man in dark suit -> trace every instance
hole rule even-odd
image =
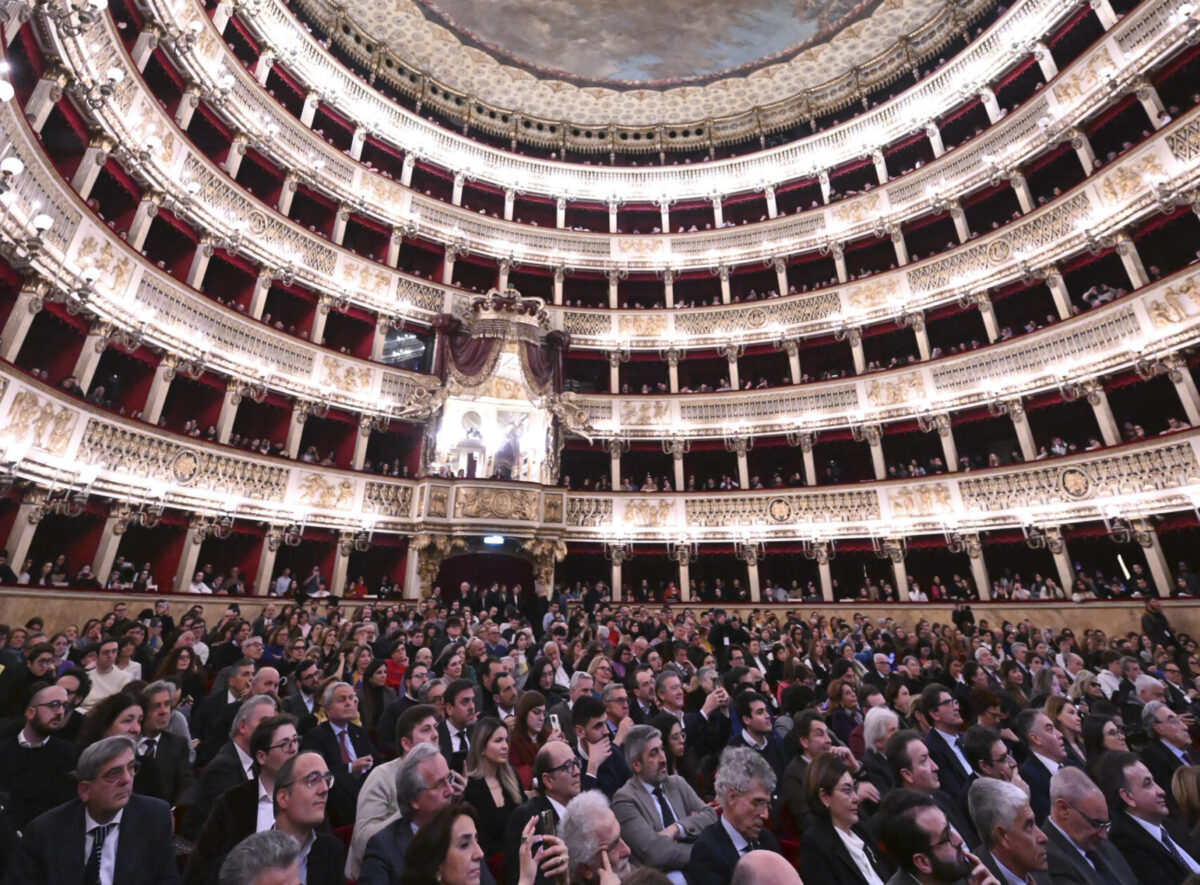
[[[1194,843],[1183,826],[1169,818],[1164,792],[1154,780],[1148,768],[1133,753],[1111,752],[1105,754],[1097,764],[1096,777],[1113,814],[1109,838],[1125,859],[1141,885],[1177,885],[1193,872],[1200,872],[1200,847]]]
[[[913,791],[925,795],[942,811],[954,832],[972,851],[979,843],[980,839],[968,816],[963,814],[957,802],[940,788],[939,771],[919,733],[913,730],[902,730],[895,733],[885,745],[884,754],[888,761],[896,789]],[[877,812],[870,820],[868,829],[878,839],[888,812],[882,803]]]
[[[322,756],[315,752],[301,752],[285,761],[278,771],[273,789],[275,809],[274,829],[291,835],[302,846],[311,844],[301,862],[303,881],[308,885],[344,885],[345,850],[342,841],[331,833],[319,829],[325,820],[327,800],[331,794],[331,774]]]
[[[873,656],[873,667],[862,678],[863,684],[873,685],[885,692],[892,675],[890,661],[887,654],[876,652]]]
[[[429,675],[428,667],[421,663],[411,663],[405,672],[402,684],[403,692],[400,696],[385,707],[376,726],[377,741],[380,745],[379,749],[387,753],[399,754],[399,749],[395,744],[396,725],[401,715],[408,709],[420,703],[417,696]]]
[[[742,731],[730,739],[729,746],[743,746],[754,750],[770,764],[776,776],[777,783],[781,780],[787,764],[787,760],[781,741],[775,733],[766,700],[760,693],[747,689],[738,695],[735,704],[735,708],[742,726]]]
[[[275,698],[262,695],[249,698],[237,712],[231,731],[231,740],[225,744],[201,774],[196,791],[196,798],[185,814],[180,834],[193,840],[207,819],[215,801],[222,793],[252,778],[254,761],[249,751],[249,740],[261,721],[277,712]]]
[[[224,692],[214,692],[202,700],[193,711],[190,725],[192,735],[200,741],[197,753],[197,763],[202,766],[214,758],[228,738],[230,726],[242,702],[248,694],[254,674],[254,664],[250,659],[244,658],[236,662],[231,672]]]
[[[1171,789],[1171,784],[1174,773],[1181,766],[1194,764],[1190,748],[1191,741],[1187,726],[1171,708],[1161,701],[1151,701],[1144,706],[1142,713],[1142,724],[1146,734],[1152,738],[1141,752],[1141,758],[1157,783],[1165,792],[1168,809],[1173,816],[1178,812],[1178,806]]]
[[[1136,878],[1126,862],[1106,838],[1109,812],[1102,792],[1080,768],[1064,767],[1053,776],[1050,789],[1052,805],[1049,818],[1043,828],[1048,840],[1046,846],[1049,873],[1055,885],[1115,885],[1134,882]]]
[[[769,764],[755,752],[747,748],[729,748],[722,753],[715,781],[717,798],[722,810],[722,818],[701,832],[693,849],[685,874],[688,885],[724,885],[729,882],[739,858],[750,851],[761,849],[779,852],[778,842],[769,830],[765,829],[771,797],[775,787],[775,776]]]
[[[960,795],[971,776],[971,769],[963,752],[960,731],[963,721],[958,702],[949,690],[939,684],[931,684],[922,691],[917,702],[931,727],[925,739],[931,757],[937,766],[941,789],[952,796]]]
[[[630,718],[637,724],[646,724],[660,711],[655,702],[655,679],[653,673],[649,667],[639,667],[627,681],[627,687],[632,696],[629,711]]]
[[[296,717],[298,733],[302,736],[316,726],[317,699],[315,695],[322,677],[321,671],[316,662],[309,658],[297,664],[292,673],[291,682],[292,689],[281,702],[281,711]]]
[[[581,787],[580,767],[576,756],[568,744],[555,740],[543,746],[535,758],[532,770],[532,783],[538,794],[515,809],[510,815],[505,831],[505,845],[518,845],[525,826],[531,818],[547,811],[551,812],[557,827],[568,803],[579,794]],[[505,855],[505,885],[516,885],[519,878],[519,856],[516,851],[507,851]],[[534,885],[547,885],[548,880],[539,871]]]
[[[630,777],[632,773],[621,749],[612,742],[607,723],[607,718],[602,701],[590,695],[579,698],[572,709],[575,738],[575,751],[580,760],[582,771],[582,790],[599,789],[610,799]]]
[[[14,885],[78,885],[82,882],[106,885],[160,885],[180,882],[175,856],[170,808],[160,800],[134,794],[135,744],[127,735],[104,738],[83,751],[77,764],[77,797],[39,816],[26,827],[5,881]]]
[[[469,732],[476,723],[478,717],[475,709],[474,688],[468,679],[457,679],[446,686],[444,697],[445,718],[438,726],[440,748],[447,759],[452,770],[462,773],[469,750]]]
[[[141,735],[138,741],[138,758],[142,766],[137,776],[138,793],[162,799],[172,806],[191,803],[197,784],[186,739],[166,730],[171,720],[172,710],[171,701],[174,690],[168,682],[160,681],[149,685],[142,692],[144,715]]]
[[[328,801],[330,823],[334,828],[354,824],[357,799],[367,773],[373,764],[376,753],[365,730],[352,722],[357,713],[358,699],[353,687],[344,682],[335,682],[326,687],[322,699],[322,709],[326,712],[327,720],[313,729],[304,737],[303,748],[321,755],[334,778]]]
[[[286,713],[264,719],[251,735],[250,748],[257,767],[257,775],[220,795],[197,839],[184,874],[184,885],[216,885],[218,873],[225,856],[241,841],[252,834],[271,828],[274,824],[273,790],[278,771],[285,762],[297,753],[299,745],[295,718]]]
[[[1026,793],[1014,784],[990,778],[979,778],[971,785],[968,797],[969,811],[982,840],[979,858],[1002,885],[1031,882],[1035,885],[1053,885],[1047,872],[1046,836],[1037,826]]]
[[[1029,756],[1020,768],[1020,774],[1030,789],[1030,803],[1039,826],[1044,824],[1050,810],[1050,783],[1052,775],[1068,764],[1065,744],[1061,734],[1047,715],[1039,709],[1025,709],[1017,716],[1014,727],[1016,735],[1030,750]]]
[[[450,771],[445,759],[433,744],[423,743],[416,745],[406,754],[397,771],[397,800],[401,813],[368,839],[356,885],[391,885],[401,879],[405,871],[405,854],[413,836],[437,814],[451,803],[454,793],[449,779]],[[481,864],[480,885],[496,885],[486,864]],[[519,835],[509,844],[517,846]],[[515,855],[515,850],[506,853]]]

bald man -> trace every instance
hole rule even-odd
[[[730,885],[803,885],[801,878],[793,865],[781,855],[775,852],[766,850],[755,850],[743,855],[735,866]]]

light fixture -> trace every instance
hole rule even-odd
[[[670,558],[681,565],[687,565],[698,557],[698,543],[692,538],[685,536],[668,543],[668,554]]]
[[[501,535],[488,535],[483,537],[482,543],[489,546],[502,546],[505,542],[505,538]]]
[[[12,180],[23,172],[25,168],[25,164],[17,156],[11,155],[4,158],[0,163],[0,194],[8,192],[12,184]]]

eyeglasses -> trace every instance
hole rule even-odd
[[[1083,813],[1075,804],[1068,801],[1067,805],[1082,817],[1092,828],[1107,831],[1112,827],[1112,821],[1093,818]]]
[[[282,749],[288,749],[298,747],[300,740],[299,736],[291,736],[293,737],[283,739],[279,743],[269,746],[267,750]]]
[[[299,783],[310,789],[315,789],[318,783],[323,781],[327,788],[331,788],[334,782],[335,777],[333,773],[329,772],[320,772],[314,771],[308,775],[295,781],[286,784],[276,785],[285,788],[290,787],[295,783]]]
[[[935,850],[943,845],[951,843],[954,835],[951,829],[948,827],[943,832],[943,836],[939,841],[931,843],[929,849],[931,851]]]
[[[959,705],[959,701],[954,698],[949,698],[940,702],[935,706],[940,707],[948,705],[957,706]]]
[[[65,701],[53,700],[55,701],[45,702],[38,704],[30,705],[36,708],[39,707],[46,707],[56,712],[60,710],[73,708],[74,704],[69,701]]]
[[[556,773],[562,771],[566,771],[567,772],[581,769],[580,759],[573,757],[572,758],[558,766],[553,767],[548,769],[548,773]]]
[[[103,773],[100,777],[107,783],[111,785],[116,785],[120,783],[122,778],[126,773],[132,778],[136,776],[141,767],[141,763],[135,760],[124,766],[117,766]]]

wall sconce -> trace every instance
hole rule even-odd
[[[634,547],[629,541],[613,541],[605,543],[605,557],[615,565],[619,565],[630,558],[634,555]]]
[[[12,185],[13,179],[24,171],[25,166],[22,160],[15,156],[11,155],[4,158],[0,163],[0,194],[7,193]]]
[[[1117,544],[1127,544],[1133,542],[1144,548],[1150,548],[1153,544],[1153,534],[1146,521],[1141,519],[1133,520],[1110,512],[1102,518],[1108,535]]]
[[[53,20],[60,31],[65,35],[71,37],[77,36],[97,21],[107,7],[107,0],[84,0],[84,2],[69,3],[62,7],[54,6],[49,3],[43,5],[44,13]]]
[[[668,554],[670,558],[681,565],[687,565],[698,557],[698,544],[695,540],[688,537],[682,537],[668,543]]]
[[[91,109],[96,110],[101,109],[114,94],[116,89],[125,80],[125,74],[120,68],[112,67],[107,70],[103,81],[96,83],[82,91],[81,96],[84,101]]]
[[[764,555],[764,545],[761,540],[748,537],[735,542],[735,556],[746,563],[750,568],[756,566]]]

